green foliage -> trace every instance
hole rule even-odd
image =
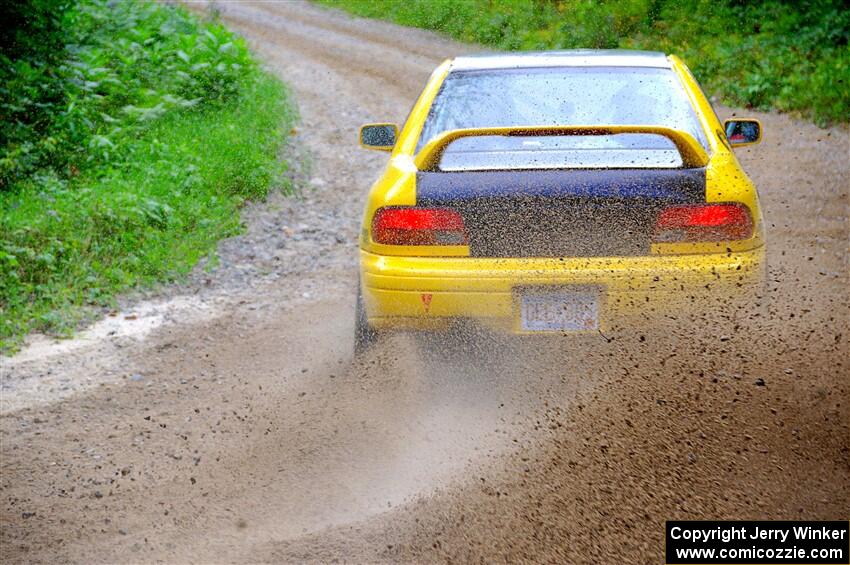
[[[0,53],[11,59],[25,57],[31,60],[54,62],[65,45],[65,30],[62,25],[62,16],[69,9],[70,0],[0,0],[0,19],[3,23],[3,34],[0,34]]]
[[[263,197],[279,178],[284,165],[276,157],[294,116],[281,83],[259,69],[242,41],[217,23],[201,23],[181,9],[143,1],[107,3],[96,0],[84,0],[62,15],[63,25],[71,27],[57,63],[46,73],[25,56],[12,61],[3,93],[3,150],[0,166],[3,182],[0,192],[0,351],[13,348],[22,335],[34,330],[62,333],[70,331],[87,312],[85,307],[109,304],[117,291],[181,277],[223,237],[239,232],[239,208],[246,199]],[[53,93],[48,103],[38,96],[44,90]]]
[[[1,60],[3,85],[0,95],[0,107],[8,118],[0,122],[0,140],[4,149],[0,162],[0,191],[40,170],[47,169],[65,179],[92,161],[102,164],[115,157],[114,149],[120,138],[133,137],[150,122],[161,118],[170,112],[194,106],[213,107],[237,93],[239,83],[254,71],[254,65],[243,42],[218,24],[201,24],[183,10],[163,7],[153,3],[132,1],[109,3],[105,0],[83,0],[61,15],[66,42],[60,52],[64,55],[53,64],[44,64],[42,59],[23,57],[12,60],[4,55]]]
[[[805,0],[801,2],[770,0],[747,2],[740,0],[423,0],[317,0],[324,4],[343,8],[361,16],[389,19],[400,24],[437,30],[464,41],[480,43],[507,50],[594,48],[626,48],[659,50],[682,56],[705,87],[731,104],[757,108],[799,112],[821,124],[850,121],[850,12],[841,0]]]

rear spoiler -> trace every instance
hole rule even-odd
[[[503,136],[598,136],[628,133],[660,135],[669,139],[674,143],[681,156],[685,168],[695,168],[704,167],[708,162],[708,154],[693,136],[683,131],[661,126],[631,125],[604,125],[600,126],[534,126],[475,128],[450,130],[442,133],[427,143],[413,159],[419,171],[431,171],[435,170],[447,146],[455,140],[466,137]]]

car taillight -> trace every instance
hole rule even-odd
[[[372,238],[377,243],[392,245],[467,245],[467,237],[462,217],[455,210],[439,208],[389,207],[379,209],[374,216],[372,226]]]
[[[753,233],[753,222],[748,208],[742,204],[726,203],[677,206],[667,208],[661,211],[657,219],[654,237],[654,241],[659,243],[678,242],[704,242],[749,239]]]

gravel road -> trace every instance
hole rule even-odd
[[[404,338],[394,339],[360,365],[351,362],[356,238],[363,197],[385,162],[386,154],[361,151],[356,144],[357,127],[366,121],[402,121],[431,71],[443,58],[475,50],[425,32],[363,20],[298,2],[218,3],[222,16],[290,86],[302,117],[296,132],[298,198],[274,197],[245,211],[247,234],[221,243],[219,267],[199,268],[189,283],[126,299],[121,310],[67,342],[36,338],[17,356],[2,360],[0,379],[0,560],[6,562],[459,561],[660,562],[666,519],[847,519],[850,497],[850,310],[848,278],[850,136],[846,128],[821,129],[786,116],[720,108],[721,114],[753,114],[764,122],[765,142],[739,155],[761,191],[769,230],[770,319],[750,331],[713,321],[674,330],[653,330],[609,341],[595,337],[529,348],[480,335],[470,344],[450,344],[434,358],[426,358]]]

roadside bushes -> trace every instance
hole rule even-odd
[[[726,103],[757,108],[798,112],[822,125],[850,120],[850,12],[842,0],[804,0],[797,2],[778,0],[745,1],[741,0],[411,0],[317,0],[323,4],[339,7],[363,16],[387,19],[401,24],[437,30],[464,41],[480,43],[507,50],[594,48],[625,48],[658,50],[676,54],[684,59],[707,90],[720,96]]]
[[[85,0],[71,7],[53,2],[60,29],[50,29],[48,36],[54,44],[59,36],[66,42],[34,57],[3,58],[3,111],[10,118],[2,121],[3,158],[0,162],[0,186],[7,191],[11,184],[27,178],[36,171],[48,169],[65,178],[88,164],[101,164],[113,160],[116,146],[170,112],[197,106],[200,110],[225,103],[238,94],[240,86],[256,68],[243,42],[218,24],[202,25],[184,11],[145,2],[108,2],[104,0]],[[44,4],[46,0],[36,0],[33,5]]]
[[[179,277],[213,249],[217,239],[239,232],[238,208],[247,198],[263,198],[284,167],[277,155],[294,116],[281,83],[259,68],[242,40],[217,22],[201,22],[181,8],[144,1],[81,0],[72,4],[48,0],[30,0],[30,12],[41,15],[20,23],[32,40],[3,42],[0,99],[3,116],[0,127],[0,350],[13,348],[21,336],[33,330],[68,332],[88,312],[83,306],[109,304],[116,291]]]

